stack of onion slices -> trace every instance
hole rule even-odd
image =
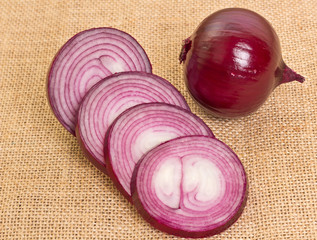
[[[98,168],[110,176],[117,187],[128,200],[133,203],[144,218],[158,229],[174,235],[193,238],[210,236],[225,230],[237,220],[246,204],[247,194],[247,183],[245,171],[239,159],[228,146],[216,139],[209,127],[198,117],[191,112],[184,98],[177,89],[166,80],[151,73],[151,65],[144,50],[131,35],[112,28],[97,28],[78,33],[63,46],[54,59],[49,72],[47,88],[49,103],[56,117],[67,130],[76,136],[82,149],[90,161]]]

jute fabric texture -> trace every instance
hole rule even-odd
[[[95,27],[113,27],[128,32],[144,47],[152,63],[154,73],[170,81],[185,97],[194,113],[203,119],[213,131],[216,137],[228,144],[239,156],[245,167],[249,182],[249,199],[241,218],[228,230],[209,239],[317,239],[317,166],[317,8],[316,0],[217,1],[117,0],[113,1],[89,0],[76,1],[56,0],[0,0],[0,239],[122,239],[126,240],[145,239],[181,239],[156,230],[143,220],[131,204],[126,201],[116,189],[110,179],[95,168],[84,156],[75,138],[64,129],[51,112],[46,97],[46,75],[50,64],[57,51],[67,40],[80,31]],[[182,68],[178,61],[182,40],[190,36],[198,24],[211,13],[226,7],[241,7],[256,11],[270,21],[280,38],[284,60],[293,69],[307,78],[304,84],[293,82],[279,86],[271,95],[266,103],[255,113],[249,116],[233,120],[214,118],[196,105],[187,92],[183,81]]]

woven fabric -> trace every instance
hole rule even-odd
[[[317,0],[286,0],[248,1],[244,0],[214,1],[115,0],[50,1],[44,0],[1,0],[0,5],[0,239],[123,239],[127,240],[144,239],[180,239],[154,229],[142,219],[132,205],[126,201],[116,189],[110,179],[95,168],[84,156],[75,138],[64,129],[51,112],[46,97],[46,75],[50,64],[58,49],[72,36],[80,31],[94,27],[111,26],[127,32],[137,39],[144,48],[152,63],[154,73],[170,81],[185,97],[193,112],[205,120],[217,137],[229,145],[241,159],[247,172],[249,183],[249,200],[241,217],[230,229],[209,239],[317,239],[317,183],[316,179],[317,145],[317,74],[316,70],[317,48]],[[257,112],[247,117],[231,120],[214,118],[198,107],[190,97],[185,88],[182,75],[182,68],[178,61],[182,41],[192,33],[201,20],[213,12],[226,7],[244,7],[258,12],[271,22],[280,38],[284,61],[296,71],[307,78],[304,84],[293,82],[279,86]]]

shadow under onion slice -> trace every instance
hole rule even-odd
[[[246,174],[243,166],[236,154],[226,145],[215,138],[204,136],[185,136],[168,141],[154,148],[145,154],[135,167],[131,183],[131,187],[133,203],[143,218],[156,228],[160,230],[177,236],[195,238],[206,237],[220,233],[232,225],[241,215],[247,201],[248,187]]]
[[[134,38],[125,32],[112,28],[95,28],[83,31],[74,36],[64,44],[55,57],[50,67],[48,76],[47,89],[49,103],[53,112],[62,125],[71,133],[75,136],[76,117],[79,106],[83,98],[89,89],[95,84],[104,78],[117,72],[132,71],[152,72],[151,64],[144,50]]]
[[[142,103],[159,102],[171,104],[189,110],[189,107],[180,92],[170,83],[166,80],[151,73],[139,72],[124,72],[109,76],[96,84],[85,96],[79,109],[78,116],[78,120],[76,130],[76,136],[87,158],[99,169],[105,173],[107,173],[104,157],[104,146],[105,136],[108,128],[115,119],[120,114],[129,108]]]
[[[182,136],[195,135],[204,135],[212,137],[214,136],[212,132],[204,122],[198,117],[189,111],[173,105],[162,103],[145,103],[130,108],[121,114],[113,123],[108,130],[105,142],[105,156],[107,172],[120,192],[131,202],[131,195],[130,186],[132,174],[135,166],[141,157],[148,151],[154,147],[168,140]]]

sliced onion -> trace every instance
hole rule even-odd
[[[240,217],[247,200],[247,178],[242,164],[236,154],[225,144],[214,138],[203,136],[188,136],[171,140],[162,144],[146,153],[136,166],[131,184],[133,203],[144,218],[157,229],[177,236],[194,238],[211,236],[228,228]]]
[[[130,184],[133,171],[135,166],[140,158],[149,150],[163,142],[177,137],[191,135],[202,135],[213,136],[213,134],[206,124],[198,117],[189,111],[176,106],[163,103],[144,103],[128,109],[118,117],[110,127],[107,133],[105,144],[105,149],[106,165],[108,174],[112,179],[117,187],[126,198],[131,201],[131,193]]]
[[[107,174],[104,157],[104,142],[107,129],[117,116],[130,107],[143,103],[156,102],[166,103],[178,106],[188,110],[190,109],[184,98],[176,88],[166,80],[151,73],[137,72],[125,72],[123,73],[115,74],[108,77],[96,84],[87,94],[83,100],[78,113],[78,121],[76,129],[76,136],[80,144],[86,155],[97,168]]]
[[[133,37],[126,33],[116,29],[110,28],[97,28],[84,31],[77,34],[68,41],[60,50],[54,59],[49,72],[48,79],[48,97],[50,105],[56,117],[67,130],[75,135],[75,129],[77,112],[82,99],[88,90],[95,84],[102,79],[114,73],[126,71],[138,71],[151,72],[151,64],[144,50]]]

